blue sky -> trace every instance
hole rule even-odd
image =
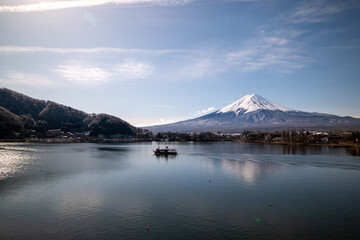
[[[37,98],[55,101],[91,113],[105,112],[119,117],[137,126],[165,123],[199,116],[229,104],[247,94],[256,93],[285,107],[305,111],[330,113],[345,116],[360,116],[360,3],[356,0],[339,1],[321,0],[304,1],[264,0],[117,0],[72,1],[6,0],[0,2],[0,87],[6,87]]]

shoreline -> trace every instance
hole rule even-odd
[[[327,146],[331,148],[360,148],[360,143],[341,143],[337,144],[331,143],[301,143],[283,142],[270,142],[252,141],[243,141],[239,140],[241,141],[234,141],[234,142],[253,143],[265,144],[274,145],[279,145],[298,146]]]
[[[255,141],[233,140],[227,140],[199,141],[155,141],[152,139],[108,139],[98,140],[100,139],[84,140],[80,141],[76,140],[66,139],[67,140],[61,139],[56,139],[47,138],[43,139],[0,139],[0,143],[69,143],[67,144],[76,143],[131,143],[156,142],[160,143],[183,142],[225,142],[248,143],[263,144],[272,145],[295,146],[326,146],[332,148],[349,148],[360,149],[360,143],[355,143],[349,142],[334,144],[336,143],[311,143],[275,142]]]

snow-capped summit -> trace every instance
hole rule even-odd
[[[345,129],[360,129],[360,119],[348,117],[340,117],[335,115],[318,113],[312,113],[289,109],[268,100],[256,94],[252,94],[245,96],[231,104],[217,111],[192,119],[169,124],[147,127],[150,131],[157,132],[197,132],[208,131],[215,132],[219,131],[230,132],[236,132],[257,130],[272,131],[276,131],[292,129]]]
[[[294,111],[294,110],[287,108],[284,107],[270,101],[256,94],[251,94],[245,96],[231,104],[217,111],[217,113],[223,113],[234,112],[237,116],[239,113],[243,114],[253,112],[261,109],[264,110],[270,110],[274,111],[277,110],[285,112],[290,111]]]

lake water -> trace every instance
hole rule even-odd
[[[298,147],[222,142],[212,143],[172,143],[168,146],[177,148],[180,154],[173,158],[157,157],[151,153],[159,143],[115,144],[44,144],[0,143],[0,239],[359,239],[360,233],[360,157],[353,151],[341,148],[317,147]]]

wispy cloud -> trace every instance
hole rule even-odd
[[[55,67],[55,71],[64,78],[77,83],[87,85],[96,85],[108,82],[109,79],[116,77],[122,80],[125,79],[144,78],[152,74],[160,74],[154,71],[155,67],[163,57],[171,56],[170,60],[164,64],[168,64],[166,68],[157,79],[173,79],[174,81],[183,80],[201,79],[205,77],[217,75],[234,69],[244,71],[256,71],[267,67],[274,66],[278,67],[277,71],[285,69],[289,71],[296,69],[301,68],[306,64],[305,59],[294,46],[289,46],[293,39],[282,36],[264,34],[256,38],[248,40],[243,46],[232,51],[228,52],[216,50],[197,50],[175,49],[134,49],[101,47],[91,48],[54,48],[31,46],[27,47],[19,46],[0,46],[0,54],[32,54],[43,53],[67,55],[72,54],[76,56],[80,54],[86,54],[93,55],[93,63],[82,63],[78,61],[69,63],[61,64]],[[127,60],[121,64],[113,64],[109,66],[100,65],[96,59],[100,56],[110,58],[114,56],[123,58]],[[139,59],[137,58],[145,59],[152,64],[146,64],[130,59]],[[83,59],[84,56],[77,56]]]
[[[282,19],[283,19],[290,23],[315,23],[327,21],[333,15],[350,9],[359,8],[360,6],[359,2],[354,0],[336,1],[317,0],[313,1],[298,4],[300,5],[287,13],[282,15]]]
[[[291,41],[291,39],[281,37],[262,35],[258,37],[247,41],[242,48],[227,54],[227,62],[243,71],[254,71],[270,67],[275,68],[280,72],[290,72],[296,69],[303,68],[306,64],[307,58],[302,55],[300,49],[293,46],[288,45]]]
[[[44,53],[65,55],[72,54],[74,55],[85,54],[93,55],[93,64],[84,64],[78,62],[58,65],[54,70],[62,75],[61,76],[74,82],[91,85],[95,85],[107,82],[111,77],[118,77],[124,79],[143,78],[153,73],[160,74],[153,72],[154,68],[164,56],[171,56],[170,60],[165,63],[167,67],[161,74],[158,79],[189,80],[196,79],[200,79],[208,76],[212,76],[236,69],[242,71],[255,71],[269,67],[276,67],[275,70],[284,72],[286,68],[287,73],[300,68],[306,65],[306,58],[300,54],[300,49],[291,43],[299,34],[294,34],[287,30],[287,35],[277,33],[275,34],[266,34],[260,33],[258,37],[250,39],[240,47],[231,51],[207,50],[167,49],[134,49],[102,47],[90,48],[55,48],[32,46],[0,46],[0,54],[31,54]],[[115,56],[127,59],[145,59],[150,62],[152,66],[129,60],[117,66],[103,66],[96,63],[97,56],[107,57],[111,57]],[[82,58],[85,56],[77,56]]]
[[[289,39],[282,38],[276,37],[272,36],[274,37],[265,37],[262,39],[264,43],[266,43],[268,45],[282,46],[290,42]]]
[[[187,116],[179,117],[167,117],[156,119],[134,119],[130,121],[133,124],[137,127],[142,127],[159,125],[168,124],[186,120],[189,119],[195,118],[200,116],[211,112],[215,110],[215,108],[213,107],[208,107],[210,108],[200,110],[195,113],[196,114],[192,113]]]
[[[142,127],[159,125],[168,124],[186,120],[201,116],[202,115],[209,113],[215,110],[215,108],[213,107],[209,107],[209,108],[197,111],[195,114],[192,113],[187,116],[179,117],[168,117],[156,119],[134,119],[129,121],[137,127]]]
[[[209,107],[209,108],[197,111],[195,115],[198,116],[209,113],[215,110],[215,108],[213,107]]]
[[[339,1],[315,0],[313,1],[303,1],[297,4],[289,11],[282,13],[279,17],[275,18],[267,24],[262,26],[256,37],[244,41],[240,48],[227,54],[227,63],[237,68],[242,71],[255,71],[263,69],[269,69],[284,73],[289,73],[307,66],[312,60],[312,54],[309,53],[306,44],[312,39],[306,38],[306,33],[312,30],[303,27],[300,23],[305,23],[309,24],[323,22],[331,20],[334,15],[345,11],[351,9],[360,7],[360,2],[352,0]]]
[[[65,9],[74,8],[92,7],[111,4],[117,6],[141,6],[148,5],[150,6],[155,5],[159,6],[174,5],[178,5],[185,4],[193,0],[90,0],[92,1],[86,0],[75,0],[73,1],[68,1],[42,2],[30,4],[8,5],[0,5],[0,12],[31,12],[44,11]]]
[[[159,125],[168,124],[189,119],[189,118],[180,117],[182,118],[168,117],[166,117],[168,118],[152,119],[147,119],[149,120],[144,119],[138,120],[140,119],[134,120],[136,119],[132,120],[129,121],[137,127],[142,127]]]
[[[212,75],[218,72],[221,72],[222,64],[218,64],[214,62],[214,59],[204,57],[199,59],[200,58],[196,57],[193,59],[190,58],[188,61],[188,64],[186,64],[178,70],[178,73],[179,77],[186,78],[191,78],[191,79],[195,78],[199,78]]]
[[[242,47],[227,54],[227,62],[231,65],[238,68],[243,71],[255,71],[263,69],[270,69],[284,73],[289,73],[307,66],[313,57],[307,50],[306,45],[312,39],[306,38],[306,33],[310,30],[303,27],[300,23],[305,23],[309,24],[330,21],[334,15],[348,10],[360,7],[360,2],[352,0],[336,1],[320,0],[302,1],[289,11],[282,13],[281,15],[262,27],[263,29],[255,37],[243,42]],[[301,41],[299,39],[305,36]]]
[[[89,86],[98,85],[104,83],[106,83],[112,74],[111,72],[105,69],[103,69],[99,67],[87,65],[84,65],[80,63],[69,63],[71,64],[61,65],[57,66],[55,70],[54,71],[58,73],[64,78],[69,81],[74,82],[78,84]]]
[[[113,72],[115,76],[122,78],[129,79],[138,79],[145,78],[149,76],[153,73],[153,68],[151,65],[141,62],[135,60],[127,59],[121,64],[112,69],[112,73]]]
[[[176,63],[176,69],[168,68],[170,74],[162,73],[170,78],[194,79],[212,75],[224,71],[226,68],[221,61],[217,62],[215,56],[219,57],[219,53],[216,50],[212,51],[189,49],[147,49],[125,48],[100,47],[90,48],[65,48],[30,46],[13,46],[7,45],[5,46],[0,46],[0,54],[35,54],[39,53],[58,54],[64,55],[71,54],[93,54],[106,55],[110,56],[116,54],[117,56],[121,56],[125,58],[143,57],[153,59],[153,60],[158,57],[160,58],[165,55],[172,55],[171,59]],[[129,68],[130,64],[123,67]]]
[[[139,61],[127,59],[123,63],[119,64],[111,65],[101,66],[79,62],[71,62],[64,64],[59,65],[53,70],[57,73],[62,77],[67,80],[78,84],[86,86],[90,86],[99,85],[107,82],[111,80],[122,81],[133,79],[139,79],[144,78],[152,74],[153,68],[151,65],[143,63]]]
[[[151,49],[123,48],[99,47],[91,48],[52,48],[48,47],[30,46],[25,47],[23,46],[12,46],[9,45],[5,46],[0,46],[0,54],[33,53],[41,53],[39,52],[50,53],[60,54],[79,53],[89,54],[98,53],[124,53],[141,54],[160,55],[167,54],[180,53],[184,53],[199,52],[196,50],[171,49],[161,49],[157,50]]]
[[[13,71],[5,73],[3,77],[0,77],[0,84],[15,86],[21,85],[22,86],[30,86],[43,87],[56,86],[56,83],[50,80],[44,76],[43,75],[27,73],[15,71]]]

